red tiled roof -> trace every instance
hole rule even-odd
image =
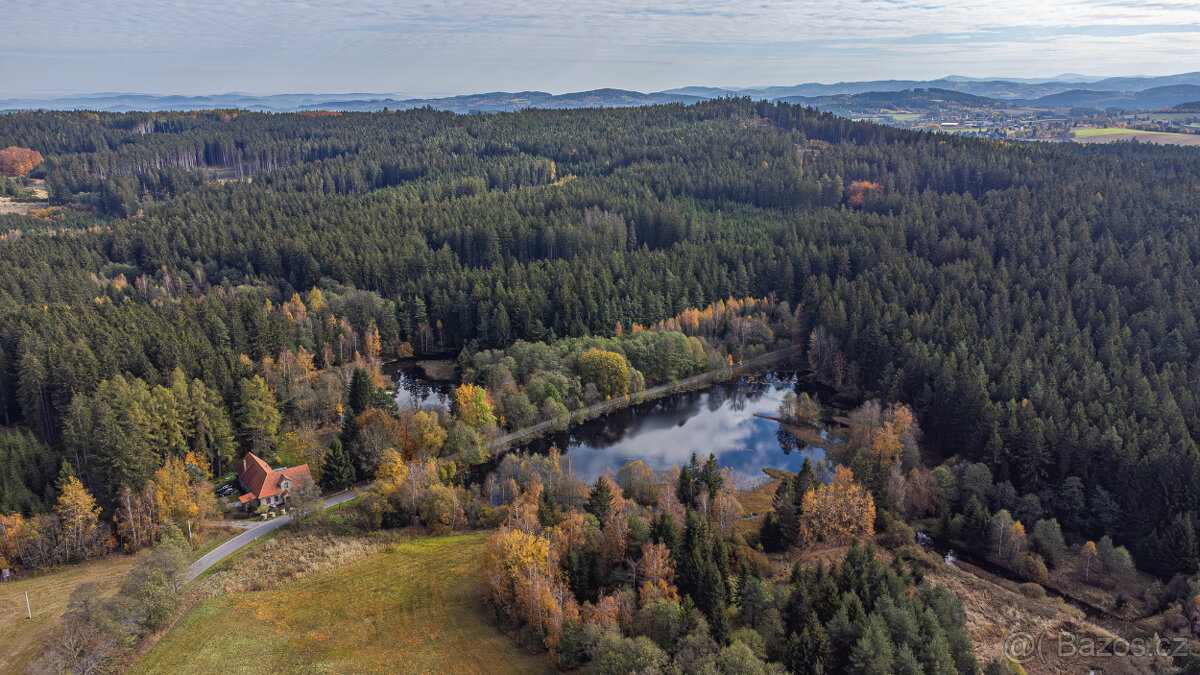
[[[285,493],[282,484],[285,479],[289,480],[297,486],[303,482],[312,483],[312,478],[307,464],[289,468],[272,470],[266,462],[252,453],[247,453],[237,468],[237,474],[248,489],[248,494],[240,496],[239,500],[244,503],[248,501]]]

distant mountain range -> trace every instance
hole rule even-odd
[[[303,94],[257,95],[237,93],[196,96],[166,96],[111,92],[43,99],[32,98],[0,99],[0,110],[47,109],[85,109],[103,111],[150,111],[234,108],[275,112],[318,110],[359,111],[429,107],[461,113],[512,111],[527,108],[621,107],[673,103],[690,103],[717,97],[739,97],[794,102],[834,111],[892,105],[956,108],[1028,106],[1065,109],[1078,107],[1131,110],[1158,109],[1200,100],[1200,71],[1172,76],[1099,78],[1068,74],[1049,79],[986,79],[952,76],[930,81],[886,80],[737,88],[691,86],[650,93],[613,89],[601,89],[557,95],[538,91],[485,93],[439,98],[412,98],[394,94]]]

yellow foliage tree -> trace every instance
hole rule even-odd
[[[818,540],[833,544],[841,544],[874,534],[875,507],[870,492],[854,480],[853,472],[848,468],[839,466],[835,470],[834,478],[829,484],[820,486],[806,495],[803,501],[803,515],[801,521],[802,536],[809,540]]]
[[[1011,556],[1015,558],[1025,547],[1027,543],[1027,537],[1025,528],[1020,521],[1016,521],[1009,530],[1009,539],[1011,547]]]
[[[461,421],[476,429],[481,429],[495,423],[495,417],[493,408],[484,389],[476,385],[470,384],[463,384],[455,389],[453,401],[454,413]]]
[[[498,608],[512,615],[525,619],[526,608],[518,603],[518,597],[528,592],[520,587],[531,587],[535,578],[548,577],[549,542],[546,538],[506,527],[490,537],[486,545],[481,567],[481,580],[490,599]]]
[[[674,570],[670,557],[670,552],[667,546],[661,543],[643,545],[642,572],[644,581],[639,588],[639,605],[644,607],[659,600],[679,601],[678,592],[673,583],[674,579]]]
[[[417,411],[408,421],[406,425],[406,436],[405,453],[410,457],[438,457],[447,437],[447,430],[440,425],[436,413],[421,411]]]
[[[615,352],[592,348],[585,350],[578,358],[578,368],[581,380],[585,383],[591,383],[595,385],[600,394],[608,398],[624,396],[629,393],[630,377],[629,365],[624,356]]]
[[[1090,569],[1096,562],[1099,558],[1097,548],[1094,542],[1089,540],[1082,546],[1080,557],[1084,567],[1084,580],[1087,581],[1090,574]]]
[[[885,422],[881,428],[876,430],[872,438],[871,451],[876,457],[882,461],[884,467],[890,468],[901,455],[903,446],[900,435],[895,424],[891,422]]]
[[[182,531],[186,531],[187,521],[196,519],[200,510],[195,498],[195,493],[185,463],[176,457],[169,456],[164,463],[155,473],[153,479],[154,485],[155,519],[160,523],[164,524],[173,522],[180,526]]]
[[[89,536],[98,525],[100,510],[93,497],[76,477],[72,476],[63,485],[54,509],[60,520],[68,557],[74,559],[80,555]]]
[[[0,557],[6,566],[11,564],[19,557],[19,546],[20,536],[24,526],[24,519],[21,513],[12,513],[7,515],[0,514]]]

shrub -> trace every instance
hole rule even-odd
[[[466,525],[466,519],[463,509],[460,504],[456,491],[450,487],[436,484],[429,487],[420,509],[420,517],[425,526],[436,534],[446,534]]]
[[[618,634],[610,631],[601,635],[593,651],[593,659],[589,672],[599,675],[625,675],[644,671],[657,672],[667,663],[667,655],[651,640],[643,636],[630,639],[622,637]]]
[[[678,602],[667,600],[658,600],[640,610],[635,620],[635,628],[639,634],[652,640],[659,646],[665,649],[670,649],[684,632],[684,624],[682,610]]]
[[[1019,584],[1019,589],[1024,596],[1034,599],[1044,599],[1046,596],[1046,591],[1042,585],[1035,583],[1027,582]]]
[[[1040,583],[1045,583],[1048,579],[1048,572],[1045,564],[1040,555],[1029,552],[1023,552],[1018,557],[1015,563],[1015,570],[1019,576],[1028,580]]]

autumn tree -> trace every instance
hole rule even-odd
[[[1099,556],[1095,542],[1089,540],[1083,544],[1080,550],[1080,559],[1084,568],[1084,581],[1087,582],[1089,578],[1091,568],[1099,561]]]
[[[194,523],[215,512],[214,499],[202,469],[190,469],[196,465],[190,455],[185,459],[170,456],[154,474],[153,481],[154,517],[159,524],[175,523],[182,532],[190,532],[188,523]]]
[[[584,351],[579,357],[577,365],[581,380],[584,384],[593,383],[601,395],[607,398],[620,397],[629,393],[630,379],[629,365],[624,356],[614,352],[592,348]]]
[[[11,177],[20,177],[28,173],[42,163],[43,159],[40,153],[33,149],[16,146],[10,146],[0,151],[0,174]]]
[[[60,520],[63,534],[62,543],[68,560],[80,560],[92,545],[98,528],[101,509],[97,506],[94,498],[73,474],[60,482],[59,489],[60,494],[54,508],[55,513]]]
[[[505,614],[520,620],[545,637],[546,646],[552,649],[557,646],[562,630],[564,620],[579,616],[573,600],[558,581],[549,565],[549,541],[544,537],[505,527],[488,539],[481,566],[481,580],[492,605]]]
[[[848,468],[839,466],[835,470],[832,482],[820,486],[806,495],[803,502],[803,514],[801,518],[801,536],[811,540],[820,540],[837,545],[874,534],[875,506],[871,494],[855,481],[853,472]]]
[[[117,511],[115,517],[117,532],[123,543],[125,550],[132,552],[153,544],[157,537],[158,528],[154,518],[156,512],[154,494],[156,484],[150,480],[141,491],[135,492],[127,487],[117,500]]]
[[[660,600],[679,601],[678,593],[674,585],[674,569],[669,550],[665,544],[659,543],[650,543],[642,546],[642,558],[640,566],[640,570],[643,581],[639,588],[639,606],[644,607]]]
[[[448,432],[439,422],[436,413],[424,411],[419,411],[411,415],[404,425],[404,432],[405,441],[403,447],[404,454],[408,458],[424,457],[428,456],[439,457],[446,441]]]
[[[623,465],[618,471],[615,477],[616,484],[621,488],[623,493],[643,505],[652,505],[658,496],[654,481],[653,471],[640,460],[633,460]]]
[[[401,422],[388,413],[372,407],[367,409],[356,421],[358,429],[355,442],[355,455],[358,472],[363,475],[369,475],[374,473],[384,450],[390,448],[395,449],[403,447],[405,439],[405,430]]]
[[[492,406],[484,389],[474,384],[463,384],[455,389],[453,399],[453,413],[458,419],[476,430],[482,430],[489,427],[495,423],[495,417]]]
[[[293,486],[289,492],[286,505],[292,520],[291,525],[296,528],[302,528],[312,523],[313,517],[320,513],[324,507],[319,491],[310,481],[303,480],[298,484]]]
[[[819,428],[821,424],[821,407],[806,391],[797,395],[789,390],[784,396],[779,409],[780,416],[790,424]]]

